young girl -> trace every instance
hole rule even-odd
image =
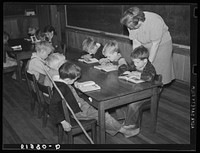
[[[82,54],[81,58],[86,59],[84,60],[89,60],[91,58],[95,58],[99,60],[99,59],[104,58],[106,57],[102,54],[103,45],[99,43],[98,43],[91,37],[89,37],[85,39],[82,43],[82,50],[85,52],[82,52]]]

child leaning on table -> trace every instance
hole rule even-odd
[[[81,68],[78,66],[72,63],[73,62],[66,61],[59,69],[59,75],[53,77],[53,79],[64,97],[75,114],[76,117],[80,120],[85,120],[94,119],[98,120],[98,111],[93,107],[86,102],[86,101],[79,97],[72,85],[78,86],[77,85],[77,83],[73,83],[81,76]],[[71,126],[65,119],[64,112],[62,106],[62,99],[58,92],[54,87],[53,89],[53,93],[52,98],[50,102],[50,109],[49,107],[50,114],[55,124],[57,124],[61,123],[65,131],[69,131],[71,130]],[[113,136],[118,132],[122,133],[126,136],[132,136],[138,134],[138,128],[137,130],[131,129],[124,129],[120,123],[116,120],[107,112],[106,111],[105,118],[106,132]]]
[[[148,59],[149,57],[149,53],[148,49],[143,46],[138,46],[140,47],[135,48],[131,54],[131,60],[132,60],[131,64],[123,65],[119,68],[120,74],[127,74],[132,75],[139,79],[141,79],[145,81],[152,81],[154,78],[156,74],[156,71],[154,67]]]
[[[28,72],[35,75],[37,81],[42,84],[46,86],[51,86],[51,81],[45,81],[45,79],[48,79],[45,72],[44,67],[49,68],[46,66],[46,62],[45,60],[49,55],[50,54],[54,51],[54,49],[50,43],[45,41],[42,41],[35,44],[35,46],[36,52],[33,52],[30,60],[28,61],[27,66],[27,72]]]
[[[118,67],[119,67],[124,64],[127,64],[125,60],[122,56],[120,52],[119,45],[118,47],[118,42],[114,40],[110,42],[105,45],[102,51],[102,54],[107,58],[103,58],[99,60],[99,63],[102,65],[109,65],[113,64],[114,65],[118,65]]]
[[[105,58],[103,54],[102,53],[103,45],[99,43],[98,43],[91,37],[87,37],[82,43],[82,48],[83,52],[81,54],[81,58],[85,59],[86,60],[90,60],[88,59],[94,58],[98,59],[98,60],[102,58]]]
[[[8,33],[4,31],[3,34],[3,66],[4,68],[13,66],[17,65],[17,62],[15,58],[13,57],[16,57],[9,52],[14,50],[9,46],[8,41],[10,37]]]
[[[127,64],[121,65],[118,70],[120,71],[119,74],[125,74],[132,75],[139,79],[143,79],[145,81],[152,81],[154,78],[156,74],[155,68],[154,67],[148,59],[149,55],[149,53],[147,49],[143,46],[138,46],[140,47],[135,48],[133,52],[131,54],[131,58],[132,62],[131,64]],[[139,101],[141,102],[133,103],[128,105],[128,110],[125,109],[127,109],[126,107],[122,107],[116,110],[116,111],[118,118],[123,118],[122,115],[123,114],[128,111],[128,112],[132,112],[133,115],[134,113],[134,117],[133,124],[135,124],[135,126],[140,128],[140,116],[141,118],[139,111],[145,101]],[[125,121],[124,125],[127,125],[126,120]]]

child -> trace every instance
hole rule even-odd
[[[45,40],[46,36],[45,33],[44,33],[39,29],[37,29],[35,33],[36,39],[39,41],[47,41]]]
[[[76,87],[77,86],[75,82],[75,85],[74,83],[81,75],[81,68],[71,62],[67,61],[59,68],[59,75],[53,78],[56,84],[62,93],[64,97],[75,114],[77,118],[83,120],[94,119],[98,119],[98,111],[81,98],[78,95],[72,85],[73,83]],[[58,92],[54,87],[53,90],[53,94],[52,98],[50,102],[50,108],[49,110],[55,124],[57,124],[61,123],[65,131],[69,131],[71,130],[71,126],[65,119],[63,110],[62,105],[62,99]],[[124,129],[120,123],[113,118],[110,114],[106,112],[105,117],[106,130],[109,134],[114,135],[118,132],[120,132],[126,135],[130,135],[132,136],[138,133],[138,130],[133,130],[128,129],[128,130]]]
[[[131,53],[131,57],[132,63],[129,65],[123,65],[123,68],[121,65],[120,71],[121,71],[120,73],[132,75],[134,75],[136,78],[141,79],[145,81],[152,81],[154,78],[156,74],[156,71],[154,67],[148,59],[149,55],[149,51],[144,46],[140,46],[136,48],[135,48],[133,52]]]
[[[8,33],[4,31],[3,34],[3,66],[4,68],[13,66],[17,65],[17,63],[16,59],[13,58],[16,57],[9,52],[9,51],[13,51],[13,49],[9,46],[8,42],[9,38],[10,37]]]
[[[102,65],[109,65],[111,64],[118,65],[118,67],[124,64],[126,64],[126,61],[125,60],[121,55],[118,45],[117,41],[112,41],[108,43],[104,46],[102,53],[103,53],[103,55],[107,58],[103,58],[99,60],[99,63]]]
[[[54,49],[51,44],[48,43],[48,42],[42,41],[44,42],[40,42],[36,43],[35,50],[36,48],[36,52],[32,53],[32,54],[31,58],[27,64],[27,72],[28,72],[35,75],[37,81],[42,84],[47,85],[51,84],[51,82],[47,83],[49,84],[44,84],[45,81],[44,81],[47,76],[46,77],[46,73],[44,69],[45,65],[45,60],[49,55],[51,53],[55,50]]]
[[[58,75],[58,70],[61,65],[65,62],[66,62],[66,59],[64,55],[59,53],[55,53],[51,54],[47,57],[46,62],[46,63],[49,67],[49,69],[47,69],[47,70],[51,77],[55,76],[53,75]],[[48,81],[46,78],[45,82]],[[43,83],[46,84],[48,83]],[[52,85],[51,87],[53,87]]]
[[[119,74],[123,74],[134,75],[136,78],[145,80],[146,81],[152,81],[154,78],[156,74],[155,68],[154,67],[148,59],[149,55],[149,53],[147,49],[143,46],[140,46],[134,49],[134,50],[131,54],[132,63],[130,65],[126,64],[121,65],[119,68]],[[145,101],[139,101],[141,102],[133,103],[128,105],[128,110],[124,110],[127,108],[123,107],[122,107],[117,110],[116,111],[118,117],[122,115],[119,114],[124,114],[121,112],[132,112],[134,115],[135,121],[133,121],[135,124],[135,126],[140,128],[140,116],[139,111],[142,105]],[[127,125],[126,119],[124,125]]]
[[[82,43],[82,50],[85,52],[82,52],[82,54],[81,58],[86,59],[84,60],[89,60],[91,58],[95,58],[99,60],[99,59],[104,58],[105,58],[103,54],[102,53],[103,45],[99,43],[98,43],[95,41],[94,40],[92,37],[89,37],[85,39]]]

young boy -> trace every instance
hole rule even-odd
[[[117,41],[112,41],[108,43],[104,46],[102,53],[103,53],[103,55],[107,58],[103,58],[99,60],[99,63],[103,65],[107,65],[111,64],[118,65],[118,67],[124,64],[126,64],[126,63],[125,59],[121,56],[120,49],[119,49]]]
[[[149,53],[147,49],[143,46],[140,46],[136,48],[135,49],[131,54],[132,63],[130,65],[126,64],[121,65],[119,68],[119,74],[123,74],[134,75],[136,78],[145,80],[146,81],[152,81],[154,78],[156,74],[155,68],[154,67],[148,59],[149,55]],[[127,109],[127,108],[124,107],[120,108],[116,111],[118,117],[122,115],[119,114],[124,114],[121,112],[132,112],[133,115],[134,113],[134,117],[133,124],[135,124],[135,128],[136,127],[140,128],[140,115],[139,111],[142,105],[145,101],[140,101],[140,102],[129,104],[128,107],[128,110],[124,110]],[[128,125],[128,120],[125,119],[125,124],[124,122],[125,127],[129,127],[128,128],[131,126],[127,126],[125,125]]]
[[[152,81],[154,78],[156,74],[156,71],[154,67],[148,59],[149,55],[149,51],[144,46],[140,46],[136,48],[135,48],[133,52],[131,53],[131,57],[132,63],[128,65],[124,65],[119,68],[120,70],[120,74],[125,74],[134,75],[136,78],[141,79],[145,81]]]
[[[85,51],[81,53],[82,56],[80,57],[86,60],[89,60],[91,58],[95,58],[99,60],[99,59],[104,58],[105,58],[103,54],[102,53],[103,45],[99,43],[98,43],[91,37],[89,37],[85,39],[82,43],[82,50]]]
[[[13,51],[13,49],[9,46],[8,42],[9,38],[10,37],[8,33],[4,31],[3,34],[3,66],[4,68],[12,66],[17,65],[16,59],[13,58],[16,57],[9,52],[9,51]]]
[[[44,69],[46,62],[45,64],[45,60],[49,55],[50,54],[54,51],[54,49],[50,43],[43,41],[41,42],[36,43],[36,47],[35,45],[36,52],[32,53],[32,54],[31,58],[27,64],[27,72],[28,72],[35,75],[37,81],[42,84],[47,85],[51,84],[51,82],[50,82],[46,84],[44,84],[44,81],[47,76],[46,77],[46,73]],[[48,67],[47,68],[48,70]]]
[[[98,111],[81,98],[78,95],[72,85],[73,85],[73,83],[76,87],[76,83],[74,84],[74,83],[81,75],[81,68],[71,62],[67,61],[59,68],[59,75],[53,78],[56,84],[60,90],[66,100],[78,119],[83,120],[94,119],[98,120]],[[65,131],[69,131],[71,130],[71,126],[65,119],[63,110],[62,105],[62,99],[58,92],[54,87],[53,89],[53,95],[50,104],[50,108],[49,110],[55,124],[57,124],[61,123]],[[132,136],[138,134],[138,130],[126,129],[124,129],[120,123],[113,118],[110,114],[106,112],[105,117],[106,130],[110,135],[114,136],[117,132],[121,132],[125,135],[130,135]]]
[[[59,53],[53,53],[49,55],[46,59],[46,64],[47,64],[49,68],[47,70],[51,77],[55,76],[53,75],[57,75],[59,74],[58,71],[59,67],[65,62],[66,62],[66,59],[64,55]],[[48,84],[49,80],[50,79],[45,79],[45,80],[44,84]],[[52,83],[50,86],[51,87],[53,87]]]

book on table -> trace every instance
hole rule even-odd
[[[78,61],[84,62],[88,64],[95,63],[99,62],[99,60],[95,58],[92,58],[87,60],[80,58],[82,59],[78,59]]]
[[[12,46],[11,48],[15,51],[20,50],[22,50],[22,46],[20,45],[16,46]]]
[[[83,92],[85,92],[97,90],[101,89],[101,87],[93,81],[86,81],[84,82],[77,82],[77,88]]]
[[[97,65],[99,66],[94,66],[94,68],[108,72],[118,70],[118,66],[116,65]]]
[[[135,76],[131,75],[122,75],[117,78],[124,80],[135,83],[139,83],[146,82],[144,80],[136,78]]]

